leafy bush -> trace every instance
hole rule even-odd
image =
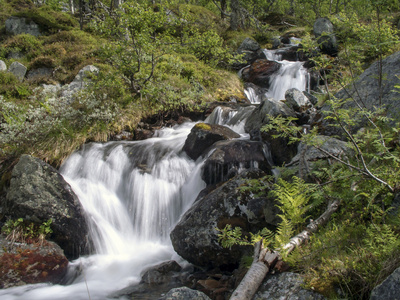
[[[21,52],[27,55],[28,59],[33,58],[41,54],[43,48],[42,41],[36,37],[29,34],[19,34],[21,35],[14,36],[5,41],[4,46],[5,46],[2,55],[4,58],[8,54],[12,52]]]

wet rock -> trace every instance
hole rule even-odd
[[[318,18],[315,22],[313,26],[314,35],[317,39],[318,43],[320,44],[320,48],[323,53],[333,56],[336,56],[338,53],[338,44],[334,33],[334,29],[333,25],[329,19],[325,18]]]
[[[218,241],[218,233],[217,228],[222,229],[229,223],[234,227],[240,226],[244,232],[255,232],[267,226],[276,225],[279,220],[276,215],[278,212],[273,199],[266,198],[257,198],[253,195],[249,193],[240,191],[238,188],[245,183],[247,179],[254,179],[262,177],[266,174],[258,170],[244,172],[231,179],[201,198],[197,200],[193,205],[183,216],[171,233],[171,241],[176,252],[185,259],[198,266],[211,268],[215,267],[228,268],[237,266],[243,254],[247,251],[252,252],[252,247],[234,246],[230,249],[223,248]]]
[[[306,110],[311,107],[312,107],[312,105],[308,98],[299,90],[295,88],[288,89],[285,93],[286,104],[297,112],[302,112]]]
[[[202,178],[208,185],[215,184],[225,181],[237,175],[244,169],[254,169],[259,168],[265,172],[270,173],[271,166],[264,152],[268,151],[262,143],[258,141],[236,140],[232,140],[230,141],[222,141],[215,143],[213,152],[207,159],[204,164],[203,169]]]
[[[258,59],[252,63],[249,67],[243,70],[241,75],[243,80],[246,82],[250,82],[264,88],[268,88],[270,84],[269,80],[272,75],[279,70],[281,66],[278,62],[274,61],[270,61],[266,59]]]
[[[220,125],[201,123],[197,123],[192,129],[186,140],[182,150],[187,153],[188,156],[194,160],[201,156],[211,146],[218,141],[232,139],[241,137],[241,136],[225,126]]]
[[[158,300],[189,300],[187,299],[194,300],[211,300],[208,296],[203,293],[202,292],[185,287],[178,287],[180,288],[176,288],[172,289],[162,297]]]
[[[271,117],[275,117],[280,115],[284,117],[290,117],[288,116],[294,117],[296,116],[293,110],[289,108],[286,104],[281,101],[277,101],[273,99],[269,99],[264,96],[261,101],[260,105],[255,109],[251,115],[247,120],[245,126],[245,131],[249,133],[254,130],[260,130],[263,125],[267,124]]]
[[[8,71],[16,76],[21,83],[23,81],[27,71],[27,68],[22,64],[18,62],[13,62],[10,66]]]
[[[252,299],[255,300],[269,299],[274,300],[286,299],[289,300],[322,300],[327,298],[311,290],[308,290],[302,287],[304,283],[300,275],[295,273],[286,272],[274,275],[267,275],[257,292]]]
[[[29,284],[42,283],[59,283],[66,274],[68,266],[68,261],[60,247],[53,242],[43,241],[42,245],[37,245],[22,243],[12,243],[3,239],[0,235],[0,244],[2,251],[0,251],[0,288],[7,288]]]
[[[163,284],[169,282],[175,273],[180,272],[182,268],[176,261],[167,261],[153,267],[145,271],[141,279],[141,283],[152,284]]]
[[[0,60],[0,71],[7,71],[7,67],[4,61],[2,60]]]
[[[391,299],[395,300],[396,299],[400,299],[400,268],[398,268],[390,275],[380,284],[373,289],[371,293],[370,300],[382,300]]]
[[[11,17],[7,19],[5,23],[6,33],[11,35],[26,34],[30,34],[37,37],[37,36],[41,35],[39,28],[39,27],[35,22],[31,21],[29,21],[25,18],[13,17]]]
[[[64,251],[68,258],[75,258],[83,253],[87,253],[88,241],[88,229],[81,204],[69,185],[57,170],[44,162],[38,159],[28,155],[22,155],[13,170],[9,189],[3,206],[4,214],[9,215],[12,219],[21,218],[34,223],[41,224],[49,219],[53,219],[51,226],[53,233],[50,238],[56,242]]]
[[[265,132],[266,131],[259,132],[261,131],[254,131],[260,134],[262,141],[267,144],[268,148],[270,151],[271,158],[274,166],[281,166],[290,162],[297,153],[298,149],[297,148],[297,143],[289,143],[289,138],[281,137],[274,137],[279,134],[276,130],[272,130]]]

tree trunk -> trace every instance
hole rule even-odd
[[[71,14],[75,14],[74,0],[69,0],[69,5],[71,13]]]
[[[239,29],[242,22],[241,21],[240,5],[238,0],[231,0],[231,7],[230,22],[230,26],[231,30],[237,31]]]
[[[266,248],[262,248],[262,241],[255,244],[255,252],[253,262],[245,276],[231,296],[230,300],[247,300],[251,299],[258,289],[267,274],[277,261],[281,259],[279,251],[271,251]],[[335,200],[329,204],[325,212],[317,219],[309,224],[306,229],[294,237],[290,239],[289,243],[280,248],[288,254],[310,238],[311,234],[317,231],[319,227],[325,225],[333,213],[338,209],[341,200]]]

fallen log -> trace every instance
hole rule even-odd
[[[247,300],[252,299],[265,277],[273,267],[277,261],[282,259],[281,252],[284,251],[288,254],[294,250],[294,249],[310,239],[310,236],[318,230],[322,226],[326,224],[331,216],[338,208],[341,201],[336,199],[330,203],[324,213],[319,217],[308,225],[305,230],[290,239],[290,241],[275,251],[262,247],[262,240],[255,244],[255,248],[253,262],[245,276],[232,294],[230,300]]]

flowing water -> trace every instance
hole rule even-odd
[[[70,285],[30,285],[0,291],[0,300],[11,299],[41,300],[48,299],[90,299],[103,299],[111,292],[139,282],[141,273],[146,267],[171,259],[179,260],[172,247],[168,234],[181,215],[193,202],[198,194],[206,185],[200,178],[201,161],[195,162],[180,151],[194,123],[187,123],[174,128],[167,128],[157,132],[155,137],[139,142],[111,142],[103,144],[94,143],[86,145],[83,149],[73,154],[61,168],[62,175],[70,184],[82,203],[88,219],[96,254],[80,258],[70,264]]]
[[[309,91],[310,87],[310,77],[307,69],[303,66],[304,62],[282,60],[282,53],[281,55],[282,48],[277,50],[263,50],[268,60],[279,62],[281,66],[277,73],[270,77],[269,82],[269,89],[265,94],[268,98],[272,98],[276,100],[281,100],[285,99],[285,93],[288,89],[295,88],[301,91]],[[256,93],[252,87],[248,87],[244,92],[251,103],[260,103],[260,97]]]
[[[143,141],[98,143],[88,144],[69,157],[60,170],[78,196],[86,213],[95,250],[93,255],[82,257],[70,263],[66,285],[37,284],[0,290],[0,300],[34,300],[59,299],[90,300],[105,299],[111,293],[139,282],[143,270],[164,261],[173,259],[182,261],[172,248],[169,234],[183,213],[189,208],[205,185],[201,178],[202,160],[194,161],[190,159],[181,151],[188,134],[195,123],[189,122],[182,125],[157,131],[154,137]],[[271,79],[271,88],[267,95],[281,100],[287,88],[295,87],[305,91],[307,79],[301,63],[283,61],[281,71]],[[240,134],[244,138],[249,138],[244,129],[245,120],[253,111],[255,107],[249,106],[238,109],[217,107],[206,121],[213,124],[226,125]],[[271,52],[272,58],[279,59]]]

